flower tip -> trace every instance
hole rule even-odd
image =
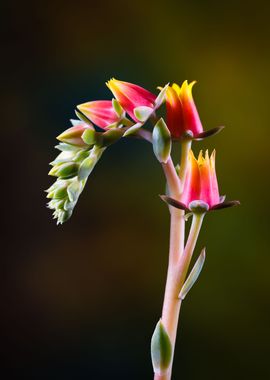
[[[115,82],[119,82],[113,77],[108,81],[107,80],[106,85],[111,91],[112,89],[112,88]]]

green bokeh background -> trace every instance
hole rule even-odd
[[[153,92],[157,86],[172,81],[197,80],[194,95],[205,129],[226,124],[226,129],[219,135],[193,145],[196,152],[202,148],[217,149],[217,170],[221,191],[230,199],[241,199],[241,207],[221,211],[207,215],[198,244],[196,254],[206,244],[207,260],[199,281],[183,304],[174,365],[174,379],[265,379],[269,377],[270,306],[269,205],[269,16],[270,6],[268,1],[166,1],[70,2],[57,0],[45,2],[8,2],[2,8],[4,34],[2,63],[3,67],[2,120],[3,179],[2,218],[4,222],[1,259],[3,288],[1,320],[3,335],[1,342],[4,379],[126,379],[152,379],[149,345],[154,326],[160,317],[166,273],[169,225],[168,211],[157,195],[165,191],[163,173],[153,155],[150,144],[137,141],[122,141],[108,149],[93,173],[71,220],[61,227],[56,226],[45,206],[45,190],[52,181],[47,175],[48,164],[55,156],[55,136],[67,128],[75,105],[89,100],[109,98],[110,94],[103,82],[112,77],[140,84]]]

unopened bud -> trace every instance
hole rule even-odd
[[[73,145],[79,146],[81,147],[86,145],[82,138],[82,134],[87,130],[93,130],[93,127],[83,122],[78,122],[76,125],[68,129],[58,136],[57,138],[59,141]]]

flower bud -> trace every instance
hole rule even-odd
[[[134,110],[138,107],[142,107],[142,106],[146,107],[150,108],[154,110],[156,96],[147,90],[137,85],[130,83],[113,79],[112,79],[106,83],[108,87],[112,92],[115,97],[120,104],[133,120],[137,122],[141,121],[135,116]],[[146,109],[145,107],[143,111],[145,116]],[[140,113],[142,110],[140,108]]]
[[[199,117],[197,109],[192,96],[192,87],[197,82],[193,82],[189,84],[186,80],[180,87],[175,83],[167,88],[166,95],[167,122],[169,130],[174,138],[180,138],[185,136],[185,134],[191,135],[191,137],[195,137],[203,132],[203,128]]]
[[[58,140],[64,143],[82,147],[86,145],[84,141],[82,139],[82,135],[84,131],[89,129],[93,129],[93,127],[81,121],[73,121],[74,125],[73,126],[62,133],[57,137]]]
[[[112,103],[112,101],[106,100],[102,100],[100,101],[93,101],[81,104],[77,106],[80,112],[81,112],[90,120],[97,126],[103,129],[111,128],[114,124],[116,128],[118,122],[120,122],[123,115],[119,115],[121,109],[117,105]]]
[[[60,177],[62,179],[66,179],[71,178],[77,175],[79,166],[77,163],[72,162],[68,162],[60,165],[57,165],[52,168],[49,173],[49,175]]]

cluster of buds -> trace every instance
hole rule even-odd
[[[48,204],[48,208],[54,210],[54,218],[57,219],[57,224],[61,224],[69,219],[72,213],[80,195],[83,190],[88,177],[92,171],[106,148],[122,136],[122,131],[116,128],[112,128],[102,133],[96,131],[91,123],[80,120],[70,120],[73,126],[58,136],[57,138],[61,143],[55,147],[61,152],[51,164],[52,168],[48,174],[57,178],[56,182],[47,190],[47,198],[51,199]]]

